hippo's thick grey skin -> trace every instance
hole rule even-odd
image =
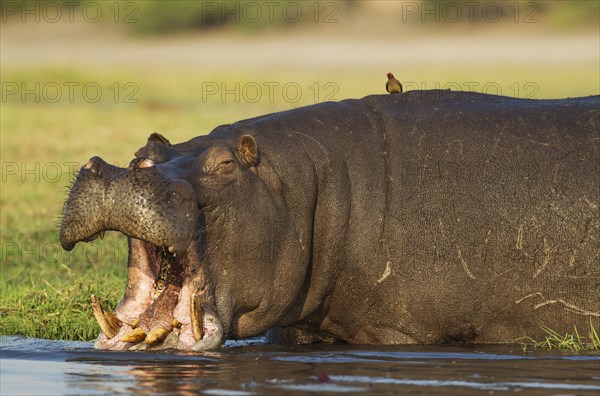
[[[66,202],[60,240],[66,249],[108,230],[118,230],[130,236],[128,284],[125,296],[115,312],[121,323],[117,335],[100,334],[96,347],[117,349],[138,348],[151,329],[167,327],[164,341],[145,340],[150,346],[200,350],[218,347],[224,339],[256,336],[272,328],[274,337],[293,342],[340,341],[369,344],[469,342],[478,343],[512,342],[523,336],[541,337],[543,325],[562,333],[600,325],[600,96],[557,100],[527,100],[463,92],[415,91],[397,95],[375,95],[361,99],[319,104],[221,126],[207,135],[176,145],[154,133],[128,169],[116,168],[95,157],[82,168]],[[195,297],[203,307],[202,316],[190,314],[190,301]],[[136,325],[142,328],[140,339],[124,338]],[[204,318],[200,333],[191,316]],[[165,284],[169,289],[169,298],[160,293]]]

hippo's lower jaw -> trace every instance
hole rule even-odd
[[[197,351],[219,348],[223,335],[223,327],[212,306],[212,298],[202,270],[196,276],[188,276],[186,268],[199,268],[196,258],[194,247],[190,246],[183,254],[177,255],[172,254],[165,248],[131,238],[130,243],[130,258],[127,290],[124,298],[113,313],[104,309],[96,298],[92,294],[92,309],[101,331],[94,345],[96,349],[124,350],[167,349],[193,350]]]

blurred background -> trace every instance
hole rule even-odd
[[[266,113],[320,102],[385,93],[386,72],[393,72],[407,91],[421,89],[445,89],[474,91],[533,99],[596,95],[600,94],[600,2],[551,0],[393,1],[276,1],[12,1],[0,0],[0,68],[2,99],[0,106],[0,144],[2,168],[0,223],[1,238],[0,327],[2,334],[22,333],[35,336],[89,339],[96,332],[93,322],[69,333],[59,333],[77,315],[90,320],[85,293],[91,291],[115,304],[124,284],[126,254],[124,238],[110,234],[99,244],[79,245],[72,254],[63,252],[57,243],[57,224],[71,175],[94,154],[124,167],[153,130],[162,133],[175,143],[210,132],[215,126]],[[26,325],[22,320],[30,311],[34,313]]]

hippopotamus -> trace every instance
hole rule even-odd
[[[366,344],[510,343],[525,336],[542,337],[546,327],[561,333],[600,325],[600,96],[550,100],[523,99],[475,93],[432,90],[321,103],[270,114],[217,127],[211,133],[177,144],[154,132],[126,169],[93,156],[80,170],[66,200],[60,230],[60,245],[69,251],[80,241],[89,242],[111,229],[127,235],[129,250],[126,291],[114,312],[92,297],[92,306],[101,330],[94,346],[114,350],[164,348],[199,351],[219,348],[225,341],[267,334],[271,342],[292,343],[340,342]]]

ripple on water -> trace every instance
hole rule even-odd
[[[600,392],[600,356],[539,353],[523,354],[520,349],[508,346],[427,346],[372,347],[340,345],[319,345],[288,347],[267,345],[262,338],[227,342],[226,347],[218,351],[198,354],[175,352],[157,353],[96,351],[90,342],[54,341],[3,336],[0,340],[0,394],[23,395],[89,395],[145,393],[161,394],[252,395],[307,394],[397,394],[416,393],[460,395],[475,391],[504,393],[522,391],[535,395],[563,393],[598,396]]]

